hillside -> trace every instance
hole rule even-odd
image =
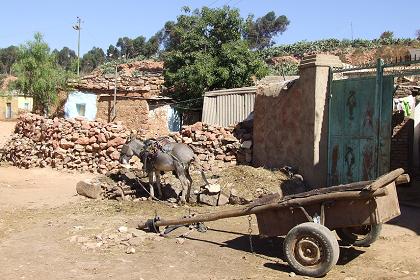
[[[272,72],[281,72],[280,66],[282,64],[286,75],[297,74],[297,66],[301,59],[306,55],[323,53],[337,55],[345,63],[353,65],[361,65],[374,63],[378,57],[388,61],[394,60],[396,57],[404,59],[409,55],[409,49],[414,48],[420,48],[420,41],[415,39],[384,39],[366,40],[362,39],[350,40],[326,39],[327,40],[309,41],[300,41],[295,43],[276,46],[261,51],[261,55],[266,62],[270,65]]]

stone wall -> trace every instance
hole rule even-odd
[[[118,73],[117,78],[117,94],[125,96],[140,96],[144,98],[148,98],[159,95],[163,92],[161,88],[164,82],[163,74],[163,62],[148,60],[143,61],[137,61],[125,64],[121,64],[117,66]],[[91,74],[83,76],[79,81],[74,81],[70,84],[77,89],[82,90],[99,93],[113,93],[115,86],[115,71],[112,66],[106,69],[100,68],[93,71]]]

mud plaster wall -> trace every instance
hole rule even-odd
[[[168,112],[170,109],[170,105],[154,104],[149,104],[148,122],[148,126],[149,132],[148,136],[152,137],[157,136],[167,135],[169,133],[168,124]]]
[[[137,130],[139,134],[148,137],[152,137],[164,135],[168,133],[167,108],[168,107],[156,104],[152,104],[150,109],[148,102],[143,99],[117,99],[116,106],[116,117],[113,119],[113,97],[102,96],[98,98],[97,107],[97,117],[106,121],[122,121],[126,127]]]
[[[311,127],[314,123],[310,120],[313,113],[313,108],[303,108],[302,104],[306,101],[302,93],[300,85],[302,81],[298,80],[289,90],[280,91],[280,84],[271,84],[266,87],[257,89],[257,93],[254,110],[254,145],[253,152],[254,156],[253,163],[258,166],[264,166],[270,168],[281,167],[285,165],[291,165],[297,167],[310,164],[310,160],[301,155],[308,148],[304,144],[305,140],[313,142],[313,135]]]
[[[327,101],[328,67],[318,66],[300,69],[300,78],[287,90],[281,90],[280,84],[271,84],[257,88],[257,92],[254,109],[253,162],[254,166],[264,166],[270,168],[279,168],[287,165],[297,167],[309,185],[316,187],[325,186],[327,182],[327,151],[328,137],[327,132],[328,116]]]

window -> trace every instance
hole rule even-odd
[[[24,109],[28,111],[29,111],[29,102],[25,102],[24,105]]]
[[[83,117],[85,116],[86,104],[84,103],[78,103],[80,104],[76,104],[76,106],[77,112],[79,116],[83,116]]]

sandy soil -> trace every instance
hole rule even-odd
[[[7,140],[13,131],[15,126],[16,122],[11,121],[9,122],[0,121],[0,149],[7,141]]]
[[[21,170],[11,167],[0,167],[0,266],[2,270],[1,279],[185,279],[288,279],[290,270],[284,261],[281,251],[282,238],[268,239],[258,239],[255,218],[252,222],[254,238],[254,246],[259,255],[250,254],[247,232],[248,222],[246,217],[242,217],[208,223],[210,230],[206,233],[192,232],[183,244],[178,244],[176,237],[186,232],[187,228],[179,229],[163,240],[146,242],[137,247],[135,254],[126,254],[123,245],[94,249],[86,249],[78,243],[69,241],[75,236],[94,237],[105,232],[117,232],[117,228],[123,225],[134,228],[138,222],[154,215],[156,210],[160,216],[171,217],[181,216],[190,212],[204,212],[214,210],[210,207],[176,208],[149,201],[135,202],[93,201],[74,196],[75,182],[87,175],[61,173],[48,169]],[[420,212],[418,208],[404,207],[400,217],[384,227],[382,237],[369,248],[342,248],[339,263],[328,275],[325,279],[418,279],[420,271]],[[300,275],[296,279],[304,279]]]
[[[131,231],[139,222],[157,214],[164,217],[180,217],[190,212],[201,213],[217,210],[211,207],[174,207],[156,202],[143,201],[137,202],[94,201],[75,196],[75,185],[77,181],[92,176],[88,174],[74,174],[59,172],[49,169],[33,169],[25,170],[4,166],[0,170],[0,279],[139,279],[289,279],[290,270],[282,255],[282,238],[259,239],[255,217],[252,221],[252,231],[256,255],[249,253],[248,217],[241,217],[208,223],[209,231],[205,233],[193,232],[185,239],[176,238],[189,230],[185,228],[178,229],[163,239],[148,239],[135,246],[135,254],[127,254],[125,241],[90,248],[79,240],[107,240],[118,233],[119,226],[127,226]],[[325,279],[420,279],[420,208],[402,207],[402,215],[384,226],[382,237],[369,248],[351,248],[341,247],[338,265],[332,269]],[[296,275],[295,279],[308,279]],[[226,209],[232,206],[217,209]]]

